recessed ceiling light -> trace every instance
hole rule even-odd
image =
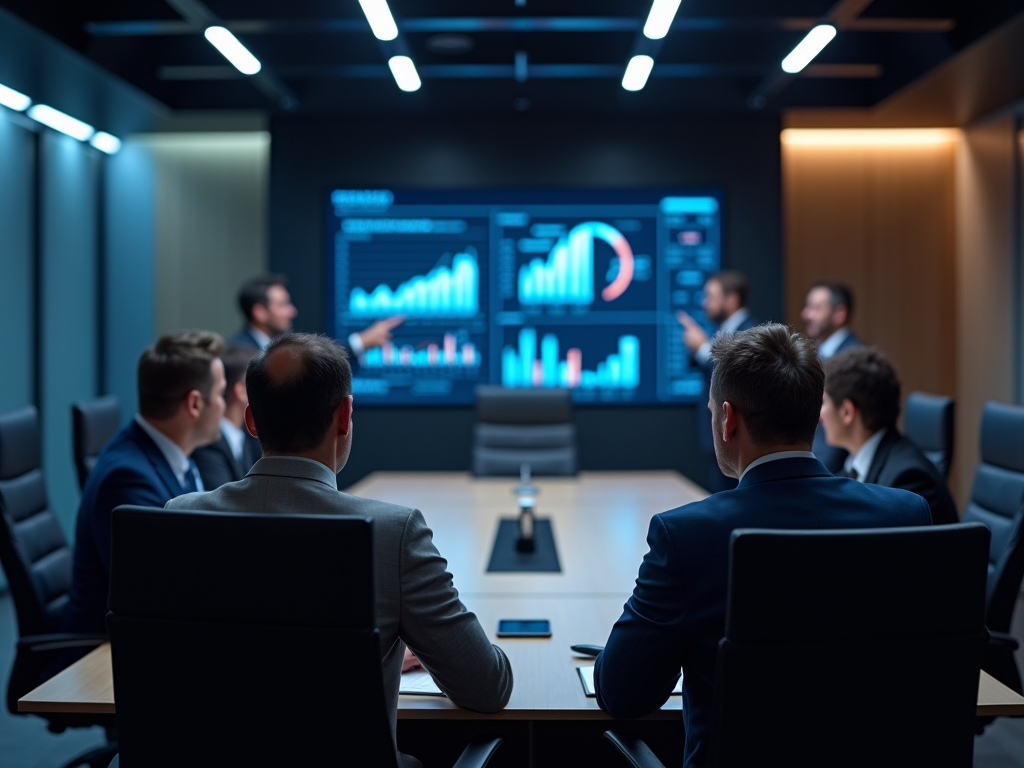
[[[396,55],[389,59],[388,64],[399,88],[403,91],[408,92],[418,91],[421,86],[421,81],[414,63],[410,57],[402,55]]]
[[[836,27],[827,24],[815,26],[782,62],[781,67],[787,73],[794,74],[803,70],[836,35]]]
[[[253,75],[261,71],[261,63],[229,30],[221,26],[211,26],[205,30],[205,37],[225,58],[241,72],[246,75]]]
[[[86,123],[70,116],[45,104],[36,104],[29,109],[27,113],[30,118],[81,141],[86,141],[94,134],[94,128]]]
[[[31,104],[31,98],[9,87],[0,84],[0,104],[13,110],[21,112],[27,109]]]
[[[370,25],[372,32],[377,39],[385,41],[394,40],[398,35],[398,29],[386,0],[359,0],[360,5]]]
[[[622,80],[622,86],[625,90],[632,91],[638,91],[643,89],[653,68],[654,62],[653,57],[646,55],[636,55],[631,58],[628,64]]]

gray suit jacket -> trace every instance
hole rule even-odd
[[[483,712],[495,712],[507,705],[514,681],[509,661],[501,649],[491,644],[477,619],[461,602],[446,563],[432,543],[432,533],[418,510],[349,495],[337,490],[335,473],[319,462],[295,457],[269,457],[260,459],[243,480],[226,484],[211,492],[189,494],[172,499],[165,508],[186,510],[355,515],[373,518],[374,568],[377,625],[380,632],[385,692],[394,732],[401,667],[407,643],[449,698],[461,707]]]

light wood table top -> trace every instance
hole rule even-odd
[[[675,472],[590,472],[573,479],[536,479],[539,489],[537,516],[551,518],[563,572],[550,574],[490,574],[485,571],[500,518],[517,515],[512,479],[475,479],[467,473],[376,473],[349,489],[350,493],[419,508],[434,531],[435,544],[447,559],[464,604],[477,614],[485,631],[508,655],[516,679],[507,709],[494,715],[483,715],[458,708],[444,697],[400,696],[399,719],[607,719],[594,700],[585,696],[575,667],[593,665],[593,659],[575,657],[569,649],[570,644],[603,644],[631,592],[640,562],[647,550],[646,535],[651,516],[705,496],[706,492]],[[113,713],[114,705],[109,645],[103,645],[20,700],[19,712]],[[979,715],[1024,715],[1024,699],[982,671],[977,710]],[[553,626],[551,639],[498,639],[495,635],[499,618],[548,618]],[[674,695],[651,719],[678,718],[682,698]]]

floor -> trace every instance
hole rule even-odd
[[[58,735],[47,732],[45,721],[35,717],[14,716],[3,706],[0,710],[0,767],[5,768],[60,768],[74,757],[102,744],[104,740],[103,730],[97,728],[70,730]],[[1000,718],[987,729],[984,735],[976,739],[974,768],[1024,768],[1024,718]],[[17,635],[15,616],[12,601],[7,593],[0,596],[0,677],[5,691]],[[1014,634],[1024,641],[1024,597],[1015,613]],[[1024,667],[1024,653],[1019,660]]]

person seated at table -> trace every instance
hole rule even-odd
[[[838,353],[824,362],[826,377],[821,419],[828,444],[845,449],[848,453],[843,470],[846,475],[862,482],[904,489],[917,494],[928,501],[934,524],[950,524],[959,522],[955,503],[942,476],[937,469],[911,441],[900,433],[896,425],[900,409],[900,382],[895,370],[883,352],[875,347],[861,346]]]
[[[263,456],[241,481],[226,484],[213,491],[183,496],[168,502],[167,509],[344,515],[372,517],[377,625],[379,629],[387,703],[394,726],[397,709],[399,684],[407,645],[443,690],[458,706],[482,712],[495,712],[507,705],[513,686],[512,670],[503,650],[491,644],[474,614],[465,609],[420,510],[349,495],[338,490],[336,475],[348,461],[353,439],[352,375],[346,352],[326,336],[298,333],[277,337],[247,366],[246,381],[249,403],[244,415],[249,431],[260,439]]]
[[[722,472],[739,480],[736,488],[652,517],[647,536],[649,550],[640,566],[634,589],[595,664],[596,701],[615,718],[638,718],[664,705],[683,670],[684,766],[701,766],[707,761],[718,645],[724,635],[730,535],[736,528],[823,529],[930,525],[929,505],[916,494],[833,476],[810,452],[824,390],[824,371],[811,340],[778,324],[768,324],[715,339],[710,353],[714,364],[708,404],[716,452]]]

